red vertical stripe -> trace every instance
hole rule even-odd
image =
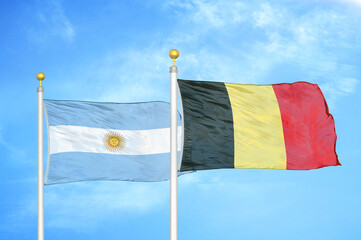
[[[302,170],[313,169],[328,166],[340,165],[335,149],[336,139],[335,127],[333,117],[329,113],[327,104],[320,89],[317,84],[312,84],[304,82],[299,82],[291,84],[281,84],[273,85],[280,109],[283,127],[287,159],[287,169],[298,170]]]

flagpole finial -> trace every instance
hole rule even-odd
[[[172,49],[171,51],[170,49],[169,55],[171,59],[172,57],[173,61],[173,66],[175,66],[175,59],[178,58],[179,54],[178,50],[174,49]]]
[[[45,78],[45,74],[41,72],[39,72],[36,76],[36,77],[40,82],[40,87],[42,82]]]

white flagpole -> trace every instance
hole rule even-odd
[[[44,161],[43,148],[43,94],[44,90],[42,86],[41,85],[43,79],[44,81],[45,76],[43,73],[39,72],[36,77],[40,81],[40,85],[37,89],[38,97],[38,240],[44,240],[44,186],[43,165]]]
[[[177,177],[178,173],[177,162],[177,75],[178,69],[175,65],[175,59],[179,56],[179,52],[175,49],[173,49],[169,52],[169,56],[173,59],[173,66],[170,67],[171,97],[170,101],[171,107],[171,119],[170,146],[171,146],[170,151],[171,155],[170,162],[170,219],[170,240],[177,240],[178,235],[177,226],[177,219],[178,221],[177,212]]]

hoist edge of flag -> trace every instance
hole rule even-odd
[[[181,95],[183,109],[184,129],[184,137],[183,156],[181,166],[181,171],[189,171],[224,168],[234,168],[234,157],[233,128],[232,111],[227,91],[223,82],[191,81],[178,79],[178,83]]]

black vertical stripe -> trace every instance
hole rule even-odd
[[[178,82],[181,94],[183,104],[184,122],[184,146],[181,171],[188,171],[223,168],[234,168],[234,135],[232,110],[227,90],[224,83],[217,82],[195,81],[180,80],[179,78]]]

